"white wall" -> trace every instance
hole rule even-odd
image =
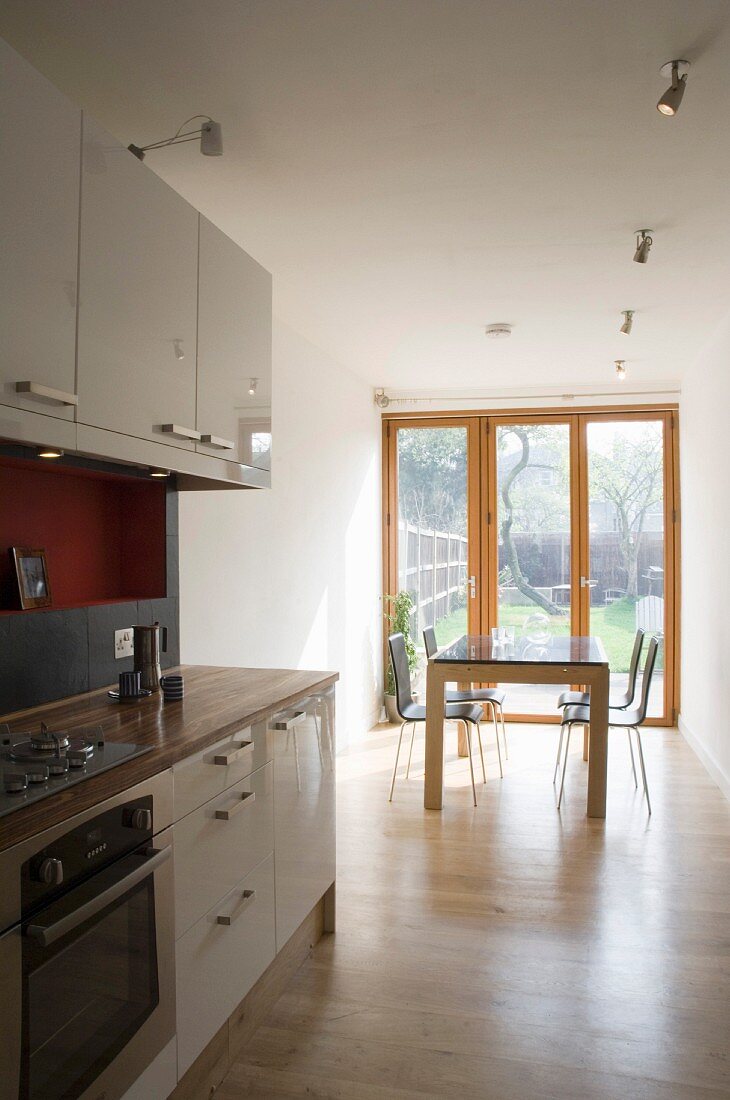
[[[377,721],[381,705],[380,644],[381,543],[380,538],[380,426],[370,387],[282,323],[274,322],[274,405],[272,490],[180,493],[180,603],[182,660],[189,663],[336,670],[342,675],[338,693],[338,738],[340,745]]]
[[[683,385],[680,415],[680,444],[682,523],[682,620],[681,707],[680,728],[717,782],[730,798],[730,472],[728,468],[728,448],[730,400],[730,316],[700,355]]]

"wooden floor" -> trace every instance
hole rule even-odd
[[[488,731],[488,784],[478,788],[480,807],[472,808],[466,761],[455,757],[456,730],[447,730],[446,796],[443,814],[422,808],[422,732],[417,743],[411,779],[397,782],[394,804],[386,802],[396,740],[393,727],[381,727],[338,759],[338,931],[322,940],[216,1093],[216,1100],[244,1097],[475,1097],[499,1100],[614,1100],[701,1100],[730,1094],[730,806],[676,731],[647,729],[645,741],[653,816],[634,787],[624,734],[611,733],[607,822],[585,819],[586,768],[578,735],[571,747],[564,809],[555,811],[552,775],[557,727],[509,726],[510,756],[503,781],[498,780],[493,735]]]

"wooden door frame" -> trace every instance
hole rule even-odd
[[[398,495],[397,484],[397,432],[398,428],[439,427],[467,427],[467,500],[469,532],[468,567],[480,586],[476,608],[469,610],[467,622],[478,632],[485,632],[493,623],[497,606],[497,527],[496,430],[497,424],[562,422],[570,424],[571,458],[571,623],[577,610],[579,629],[584,630],[588,620],[587,589],[579,589],[580,568],[589,562],[587,424],[592,421],[655,420],[663,421],[664,461],[665,653],[665,717],[646,720],[650,725],[674,725],[680,706],[680,526],[679,441],[678,406],[674,403],[623,406],[587,406],[572,408],[473,410],[458,413],[430,411],[408,416],[392,412],[382,413],[383,594],[395,591],[398,583],[397,540]],[[539,722],[558,722],[556,715],[511,715],[510,721]],[[386,661],[388,626],[383,599],[383,654]]]

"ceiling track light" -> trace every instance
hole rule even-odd
[[[674,116],[679,109],[685,90],[690,63],[686,60],[678,59],[665,63],[659,71],[662,76],[671,78],[670,86],[658,101],[657,110],[664,115],[670,117]]]
[[[615,369],[618,380],[625,380],[627,372],[626,369],[625,360],[615,360]]]
[[[638,229],[636,232],[636,249],[633,258],[634,262],[643,264],[647,263],[649,252],[653,244],[652,229]]]
[[[141,147],[131,144],[127,147],[138,159],[143,160],[147,151],[200,139],[200,151],[203,156],[221,156],[223,152],[221,124],[204,115],[196,115],[186,120],[172,137]],[[184,127],[198,119],[205,120],[200,128],[190,131],[184,131]]]
[[[624,318],[624,322],[621,326],[619,331],[624,334],[629,335],[632,330],[634,310],[622,310],[622,315]]]

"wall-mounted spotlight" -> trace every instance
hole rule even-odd
[[[161,479],[166,478],[170,476],[170,470],[165,469],[161,468],[149,468],[149,477]]]
[[[624,321],[619,331],[624,334],[629,335],[632,330],[634,310],[622,310],[622,316],[624,317]]]
[[[173,342],[175,358],[179,361],[183,361],[185,357],[185,353],[182,347],[182,341],[179,339],[174,339]]]
[[[627,372],[624,360],[615,360],[615,367],[617,378],[620,380],[625,380]]]
[[[258,378],[251,378],[249,383],[249,387],[248,392],[250,396],[256,395],[258,383]]]
[[[65,451],[49,446],[47,447],[39,447],[36,453],[38,458],[49,459],[57,459],[63,457]]]
[[[671,78],[671,85],[662,96],[657,104],[658,111],[666,116],[674,116],[677,112],[682,101],[686,85],[688,71],[690,65],[688,61],[679,59],[665,63],[660,70],[662,76]]]
[[[374,403],[380,408],[387,408],[390,403],[390,399],[386,394],[382,387],[375,390],[374,395]]]
[[[634,262],[644,264],[648,261],[649,252],[653,243],[653,239],[651,235],[652,229],[640,229],[636,231],[636,249],[633,258]]]
[[[209,116],[197,115],[186,120],[172,137],[140,147],[130,143],[127,149],[142,161],[147,151],[194,140],[199,137],[201,154],[208,156],[221,156],[223,152],[221,124],[214,121]],[[203,125],[198,129],[184,132],[184,127],[198,119],[204,119]]]

